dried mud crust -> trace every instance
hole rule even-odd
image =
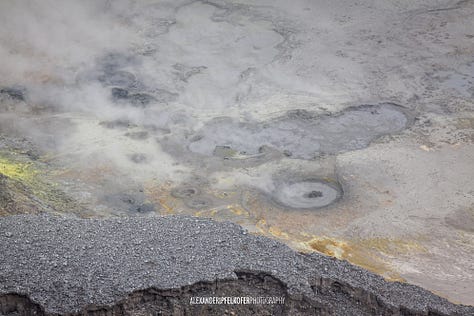
[[[178,216],[147,218],[120,218],[100,220],[64,218],[47,215],[21,215],[0,218],[0,294],[0,315],[258,315],[473,315],[474,307],[453,304],[418,287],[406,284],[387,282],[380,277],[342,261],[316,254],[304,255],[295,252],[279,242],[264,237],[251,235],[235,224],[214,222],[210,220]],[[285,305],[192,305],[189,300],[194,296],[262,296],[285,297]]]

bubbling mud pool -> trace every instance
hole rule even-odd
[[[336,201],[342,197],[342,190],[334,185],[317,180],[311,180],[313,179],[292,183],[285,183],[278,186],[272,195],[275,200],[276,201],[284,206],[297,209],[316,209],[324,207]]]
[[[350,108],[339,114],[319,116],[305,110],[290,111],[284,116],[268,122],[239,122],[229,117],[216,118],[207,123],[204,128],[193,136],[188,148],[193,152],[208,156],[219,154],[227,158],[232,158],[237,155],[258,155],[261,151],[262,146],[270,146],[293,158],[306,159],[312,159],[318,154],[333,154],[367,147],[371,141],[383,135],[399,132],[405,128],[409,121],[407,117],[399,106],[385,103],[378,105],[367,105]]]

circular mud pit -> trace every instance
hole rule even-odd
[[[272,194],[274,200],[279,204],[296,209],[312,209],[321,208],[336,202],[342,195],[342,189],[338,186],[319,180],[307,180],[299,182],[285,183],[278,186]]]
[[[196,188],[191,186],[185,186],[181,187],[178,187],[171,190],[171,195],[176,198],[188,198],[193,197],[199,194],[200,193],[199,189]]]
[[[204,209],[209,208],[213,204],[211,199],[201,196],[201,192],[198,188],[188,185],[177,187],[171,190],[170,194],[174,197],[182,200],[187,207],[194,209]]]
[[[193,209],[204,209],[209,207],[212,205],[211,201],[205,198],[191,198],[193,199],[189,199],[185,200],[185,205]]]

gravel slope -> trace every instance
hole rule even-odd
[[[188,304],[190,296],[200,292],[202,296],[223,295],[270,295],[286,297],[286,304],[277,310],[259,309],[251,313],[262,315],[269,313],[311,315],[315,314],[358,315],[382,314],[390,315],[474,315],[474,307],[455,305],[418,287],[406,284],[385,282],[382,278],[350,264],[317,254],[305,255],[297,253],[279,242],[263,237],[251,235],[235,224],[214,222],[206,219],[178,216],[143,218],[85,219],[65,218],[46,215],[20,215],[0,218],[0,312],[9,315],[85,313],[89,311],[94,315],[137,315],[152,311],[166,313],[156,305],[157,299],[173,298],[176,302],[182,298],[180,310],[171,306],[169,311],[181,316],[187,311],[193,314],[193,307]],[[252,306],[234,306],[239,313],[250,313]],[[209,310],[209,314],[218,315],[222,310]],[[227,311],[232,311],[233,306],[227,306]],[[151,292],[154,298],[146,300]]]

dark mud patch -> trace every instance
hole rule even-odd
[[[148,94],[144,93],[130,93],[127,89],[115,87],[111,89],[111,95],[114,102],[121,103],[126,103],[131,105],[135,107],[145,107],[151,103],[155,102],[156,98]]]
[[[374,140],[381,136],[400,132],[410,124],[410,119],[405,110],[399,106],[393,104],[385,103],[377,105],[367,105],[349,108],[338,114],[319,116],[304,110],[290,111],[284,116],[268,122],[240,122],[228,117],[217,118],[210,121],[192,137],[188,147],[190,151],[207,156],[222,155],[227,156],[236,154],[250,156],[258,155],[262,147],[269,146],[292,158],[312,159],[321,154],[335,154],[367,147]]]
[[[113,102],[118,105],[128,105],[140,108],[144,108],[154,103],[167,103],[176,100],[179,94],[168,91],[164,87],[148,86],[140,75],[140,67],[143,61],[135,56],[118,53],[109,53],[98,59],[93,67],[80,73],[76,77],[76,81],[79,85],[83,84],[98,83],[105,88],[110,89],[110,96]]]
[[[81,84],[95,82],[99,83],[105,87],[117,87],[127,89],[139,90],[144,88],[143,84],[132,71],[140,64],[139,60],[136,57],[119,53],[110,53],[103,56],[97,60],[93,68],[79,73],[76,77],[76,83]]]
[[[113,70],[99,75],[97,79],[105,86],[115,86],[127,89],[138,88],[139,84],[136,76],[132,73],[127,71],[119,70]]]
[[[106,195],[102,200],[107,206],[117,211],[121,212],[125,211],[136,214],[151,213],[156,211],[156,206],[147,200],[143,192],[138,191],[136,192],[123,192]]]
[[[98,124],[109,129],[127,129],[137,127],[137,125],[128,120],[124,119],[117,119],[119,120],[107,121],[103,121]]]
[[[2,101],[2,99],[8,99],[16,101],[25,101],[26,99],[26,89],[22,87],[3,87],[1,88],[0,89],[0,101]]]
[[[149,162],[148,157],[144,154],[140,153],[137,153],[129,155],[129,159],[133,162],[137,164],[145,164]]]
[[[147,131],[139,131],[137,132],[129,132],[125,134],[125,136],[130,138],[134,140],[144,140],[148,139],[150,135],[149,134]]]
[[[474,206],[471,206],[473,207],[467,209],[459,210],[447,216],[446,215],[445,221],[448,225],[457,229],[472,233],[474,232]]]
[[[140,60],[135,56],[118,52],[112,52],[108,53],[97,59],[96,63],[97,63],[99,70],[105,73],[109,73],[123,69],[125,67],[132,67],[136,66],[140,64]]]
[[[151,89],[150,91],[154,96],[157,101],[157,102],[166,104],[174,101],[179,98],[179,94],[174,92],[169,91],[165,89],[159,88],[154,88],[156,89]]]
[[[189,207],[190,208],[199,210],[206,209],[213,206],[213,204],[211,200],[204,197],[198,197],[194,198],[186,199],[184,201],[185,205]]]
[[[0,87],[0,113],[7,112],[25,112],[32,111],[31,105],[27,104],[27,91],[25,87],[19,86],[12,86],[10,87]],[[0,125],[4,124],[0,122]]]

